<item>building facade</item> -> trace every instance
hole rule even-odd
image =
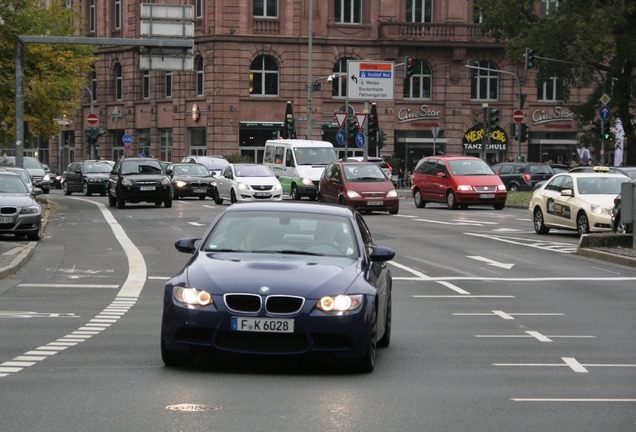
[[[88,158],[85,134],[88,113],[98,114],[98,125],[107,132],[99,141],[98,156],[107,159],[143,154],[174,162],[187,155],[224,155],[241,154],[261,163],[265,141],[282,133],[288,101],[292,104],[298,138],[320,139],[332,142],[342,156],[362,155],[361,147],[337,145],[335,112],[344,111],[348,102],[350,114],[363,112],[366,102],[376,104],[379,127],[388,134],[388,144],[382,148],[368,147],[368,155],[393,155],[401,159],[407,171],[423,156],[442,153],[472,155],[494,162],[520,157],[533,161],[551,160],[564,163],[579,159],[577,141],[579,127],[566,103],[559,99],[561,83],[556,79],[536,87],[533,70],[525,71],[523,59],[512,61],[504,56],[505,45],[480,36],[472,0],[232,0],[191,0],[180,3],[194,6],[194,58],[192,71],[141,70],[139,47],[99,46],[99,60],[84,92],[82,105],[57,138],[50,141],[46,150],[50,165],[63,169],[69,162]],[[128,0],[72,0],[87,19],[85,36],[140,39],[140,2]],[[347,60],[394,61],[394,95],[392,100],[347,100]],[[529,138],[524,143],[515,138],[510,128],[516,110],[522,110]],[[499,110],[497,128],[484,134],[483,126],[485,106]],[[568,103],[577,104],[588,94],[586,90],[573,89]],[[405,80],[404,58],[413,58],[413,76]],[[544,13],[553,1],[538,1],[536,13]],[[123,143],[124,135],[132,137],[131,143]],[[310,21],[314,30],[310,39]]]

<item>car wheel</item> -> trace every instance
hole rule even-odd
[[[64,196],[65,195],[71,195],[72,192],[69,189],[67,182],[64,182],[63,187]]]
[[[394,214],[398,214],[399,210],[400,209],[396,209],[392,210],[389,210],[389,214],[396,215]]]
[[[172,198],[167,198],[164,202],[165,209],[166,208],[171,208],[172,206],[172,202],[173,202]]]
[[[116,204],[118,209],[124,209],[125,207],[125,200],[122,196],[118,196],[116,199]]]
[[[415,190],[414,198],[414,202],[416,207],[419,208],[424,208],[426,205],[426,201],[424,201],[422,197],[421,193],[422,192],[418,189]]]
[[[294,184],[293,183],[291,187],[290,198],[293,200],[300,200],[301,198],[300,194],[296,185]]]
[[[108,196],[109,206],[111,207],[115,207],[116,205],[116,198],[114,197],[109,193]]]
[[[187,353],[170,350],[165,346],[164,338],[162,333],[161,338],[161,352],[162,360],[166,366],[171,367],[179,367],[188,366],[192,364],[194,360],[193,356],[191,354]]]
[[[316,195],[309,195],[309,200],[312,201],[316,201],[317,197]]]
[[[173,198],[174,200],[178,200],[179,198],[179,196],[176,190],[174,190],[173,193]]]
[[[377,311],[374,310],[372,317],[372,321],[367,343],[367,347],[365,355],[357,361],[356,369],[361,373],[369,373],[373,372],[375,366],[377,350]]]
[[[39,224],[38,228],[36,232],[27,234],[27,239],[31,241],[38,241],[41,239],[42,235],[43,227],[42,229],[42,224]]]
[[[232,188],[230,195],[230,200],[231,204],[236,203],[237,201],[236,195],[234,190]]]
[[[380,340],[378,340],[377,345],[379,347],[385,348],[390,345],[391,337],[392,315],[392,299],[389,293],[389,296],[386,313],[385,331],[384,334]]]
[[[83,186],[83,192],[84,196],[91,196],[91,193],[88,188],[88,184],[86,183],[84,183]]]
[[[223,203],[223,199],[219,197],[218,191],[215,190],[213,193],[213,198],[216,205],[220,205]]]
[[[449,191],[446,198],[447,206],[450,210],[456,210],[458,207],[454,193],[451,191]]]
[[[536,233],[539,234],[548,234],[550,229],[546,226],[545,227],[543,214],[541,209],[537,207],[534,212],[533,221],[534,228]]]
[[[509,191],[519,191],[520,189],[519,185],[516,183],[511,183],[509,186]]]
[[[590,230],[589,221],[585,212],[580,212],[577,216],[577,230],[580,235],[587,234],[591,231]]]
[[[321,192],[319,192],[316,197],[316,200],[320,202],[323,202],[323,199],[321,194],[319,193]]]
[[[504,209],[505,205],[505,203],[497,203],[493,205],[494,209],[499,210],[500,210]]]
[[[44,188],[42,189],[44,194],[49,194],[50,192],[50,188]]]
[[[340,196],[338,200],[338,202],[340,205],[347,206],[347,204],[346,199],[342,196]]]
[[[206,196],[204,195],[202,195],[200,196],[199,197],[200,200],[205,200],[206,198]]]

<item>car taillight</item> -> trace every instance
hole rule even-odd
[[[531,175],[529,174],[524,174],[523,177],[526,182],[531,183]]]
[[[391,171],[392,172],[393,172],[392,167],[389,163],[385,161],[385,162],[387,166]]]

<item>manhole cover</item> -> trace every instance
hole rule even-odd
[[[209,406],[198,404],[178,404],[174,405],[170,405],[165,408],[175,411],[191,412],[210,411],[219,410],[223,408],[219,407]]]

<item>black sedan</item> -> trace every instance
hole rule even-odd
[[[209,196],[212,198],[215,178],[209,172],[206,167],[201,164],[195,163],[176,163],[168,166],[167,171],[171,178],[173,190],[173,199],[177,199],[190,196],[197,197],[202,200]]]
[[[209,227],[202,239],[192,238],[181,239],[175,245],[178,251],[193,254],[183,270],[168,281],[165,286],[161,338],[161,354],[166,366],[180,366],[190,364],[195,357],[217,353],[290,356],[306,354],[328,354],[352,364],[359,372],[372,372],[375,366],[376,348],[389,346],[391,336],[391,300],[392,276],[386,264],[396,254],[390,249],[376,245],[362,216],[351,208],[336,205],[294,202],[250,202],[228,207]]]
[[[61,183],[65,195],[70,195],[74,192],[80,192],[87,196],[97,193],[105,197],[109,183],[109,178],[112,166],[109,162],[97,160],[84,160],[86,161],[72,162],[63,173]]]

